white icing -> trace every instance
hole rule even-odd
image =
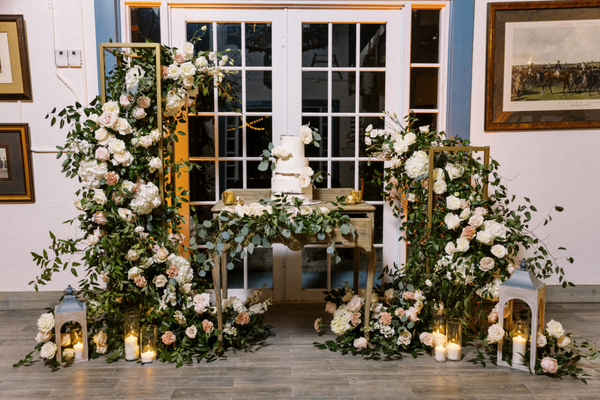
[[[276,164],[275,175],[273,176],[271,185],[272,189],[272,193],[284,194],[307,199],[312,201],[312,185],[306,188],[302,188],[299,184],[298,180],[301,169],[308,166],[308,160],[305,156],[304,150],[305,146],[302,142],[300,136],[281,135],[281,147],[287,148],[291,152],[292,156],[287,159],[278,159]]]

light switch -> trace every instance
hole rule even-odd
[[[67,51],[68,50],[55,50],[56,67],[61,67],[61,68],[70,66],[69,65]]]
[[[68,65],[71,67],[81,67],[81,54],[80,50],[69,50],[68,53]]]

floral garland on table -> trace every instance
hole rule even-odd
[[[530,229],[531,214],[537,210],[526,197],[526,205],[512,206],[516,196],[510,196],[497,171],[499,164],[493,159],[488,167],[467,151],[436,152],[434,157],[433,176],[429,176],[429,156],[425,150],[430,147],[449,146],[468,146],[470,142],[457,138],[446,138],[444,134],[421,126],[417,132],[411,128],[416,118],[408,116],[404,125],[396,115],[387,114],[392,123],[391,132],[370,126],[366,128],[365,143],[371,158],[388,162],[384,171],[374,178],[384,182],[384,189],[395,216],[402,219],[401,229],[407,242],[415,244],[408,254],[407,264],[401,270],[402,275],[392,275],[393,282],[375,290],[380,299],[389,289],[401,290],[408,285],[420,288],[425,298],[436,299],[440,306],[445,305],[446,316],[460,319],[463,326],[469,327],[471,335],[465,335],[465,342],[484,331],[483,313],[490,301],[498,301],[500,284],[511,276],[516,267],[512,260],[522,248],[532,253],[528,260],[532,270],[538,278],[547,278],[556,274],[564,287],[574,285],[565,279],[564,269],[558,265],[559,260],[535,234],[535,227]],[[411,335],[426,338],[431,331],[435,302],[425,302],[419,324]],[[361,354],[371,354],[391,350],[386,340],[374,335],[368,348],[359,350]],[[426,229],[429,180],[433,180],[434,210],[431,230]],[[343,333],[337,341],[322,345],[334,350],[340,347],[347,349],[349,335]],[[331,291],[328,296],[339,306],[343,300],[344,292]],[[414,341],[410,348],[414,354],[423,348],[423,343]],[[486,183],[490,185],[491,193],[487,200],[481,194]],[[552,218],[549,212],[542,224],[550,222]],[[430,274],[424,271],[428,262],[432,269]],[[561,257],[569,263],[573,263],[573,257]],[[578,360],[577,356],[568,355],[571,361]],[[556,205],[555,210],[561,212],[562,208]]]
[[[198,249],[198,243],[204,243],[209,251],[196,255],[196,261],[201,265],[199,273],[203,276],[214,267],[214,257],[229,254],[230,260],[226,268],[230,270],[234,268],[233,260],[237,257],[243,259],[248,253],[252,254],[256,246],[271,248],[273,243],[279,240],[285,243],[289,243],[295,240],[296,235],[306,235],[316,237],[320,241],[328,241],[327,253],[332,255],[336,263],[342,261],[337,252],[336,247],[331,235],[335,227],[339,227],[341,233],[356,238],[356,229],[350,222],[350,217],[343,214],[343,210],[336,201],[332,203],[337,209],[331,210],[325,207],[312,207],[303,203],[303,199],[297,198],[291,203],[283,196],[276,196],[274,200],[269,199],[246,205],[237,205],[233,208],[227,207],[223,209],[219,215],[211,220],[206,220],[200,224],[195,237],[190,240],[192,250]]]
[[[43,271],[31,283],[36,289],[50,281],[55,273],[69,269],[77,277],[79,262],[62,261],[61,256],[82,253],[84,276],[79,282],[79,296],[86,299],[91,358],[107,355],[108,362],[124,358],[123,315],[129,311],[139,311],[142,324],[156,324],[162,337],[158,347],[158,358],[163,361],[177,362],[177,367],[194,359],[214,359],[218,347],[215,308],[205,290],[209,286],[197,273],[193,265],[183,255],[185,238],[178,232],[184,218],[177,213],[187,193],[176,189],[170,179],[164,186],[164,202],[161,193],[161,177],[184,172],[193,167],[189,162],[179,163],[174,160],[172,144],[178,140],[177,123],[184,120],[181,111],[188,107],[193,113],[200,90],[206,95],[213,87],[226,99],[234,96],[222,82],[225,72],[219,68],[229,60],[215,52],[204,52],[194,55],[194,44],[187,42],[180,49],[161,47],[162,108],[165,112],[162,127],[157,126],[155,50],[147,48],[137,49],[135,55],[117,67],[108,79],[107,101],[102,105],[98,97],[86,108],[77,103],[57,113],[55,108],[51,113],[53,126],[60,119],[60,127],[69,126],[66,144],[59,147],[58,157],[65,157],[62,170],[68,178],[77,178],[82,183],[75,206],[82,214],[66,223],[77,224],[85,238],[57,239],[51,231],[51,252],[32,253],[34,260]],[[271,301],[260,302],[258,292],[246,302],[233,298],[224,300],[224,313],[228,326],[223,347],[242,346],[269,336],[269,330],[263,327],[263,315]],[[43,358],[50,360],[56,355],[53,309],[40,317],[37,350]],[[32,351],[18,365],[32,362]],[[64,349],[63,359],[68,360],[69,349]],[[58,368],[58,362],[49,362],[52,369]],[[164,150],[162,161],[160,155],[161,145]]]

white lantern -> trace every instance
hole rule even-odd
[[[80,347],[74,348],[76,355],[73,362],[88,361],[88,339],[86,313],[86,306],[85,302],[79,302],[74,294],[74,290],[70,284],[64,292],[65,294],[61,304],[55,306],[55,333],[57,349],[56,356],[57,363],[61,363],[62,358],[61,339],[61,329],[64,324],[71,321],[79,323],[81,327],[81,334],[78,333],[76,343],[73,344]]]
[[[502,359],[503,343],[502,339],[498,342],[497,357],[497,365],[504,366],[526,371],[535,372],[537,345],[537,337],[540,331],[542,331],[545,323],[545,284],[538,280],[533,273],[528,268],[527,262],[524,258],[520,264],[521,269],[517,269],[509,279],[502,283],[500,290],[498,312],[498,321],[504,321],[504,306],[508,303],[509,309],[512,315],[515,315],[512,309],[513,304],[513,300],[520,300],[527,304],[531,311],[531,331],[529,344],[525,343],[525,352],[528,344],[530,348],[530,362],[529,367],[515,363],[512,366]],[[506,332],[512,332],[512,319],[508,318],[505,324],[504,328]]]

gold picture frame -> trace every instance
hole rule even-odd
[[[31,153],[29,129],[28,124],[0,124],[0,203],[33,203],[35,202]]]
[[[32,101],[32,91],[25,25],[23,15],[0,15],[0,101]]]

